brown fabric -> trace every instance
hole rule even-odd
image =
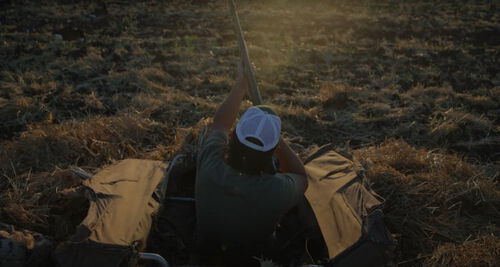
[[[84,184],[92,189],[95,194],[95,200],[91,202],[87,216],[81,224],[90,229],[89,239],[93,241],[105,244],[123,245],[126,246],[137,240],[144,241],[148,234],[152,220],[150,215],[159,209],[159,203],[152,199],[152,195],[160,181],[165,177],[167,167],[165,163],[159,161],[155,161],[132,159],[126,159],[101,171],[89,180],[84,181]]]
[[[369,190],[365,188],[358,176],[357,172],[361,167],[332,150],[323,148],[317,151],[305,166],[309,177],[309,186],[305,195],[315,214],[325,242],[328,249],[329,257],[333,258],[352,246],[361,239],[363,232],[363,218],[368,215],[369,211],[375,207],[379,206],[381,203]]]
[[[97,266],[105,262],[115,264],[106,264],[106,266],[118,266],[123,259],[127,258],[132,248],[140,250],[144,247],[150,230],[154,214],[159,210],[160,204],[152,197],[160,182],[166,177],[167,164],[159,161],[132,159],[125,159],[102,170],[92,178],[83,182],[87,196],[90,200],[90,205],[87,216],[80,225],[77,231],[68,242],[58,249],[56,258],[61,266]]]

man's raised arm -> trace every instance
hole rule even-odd
[[[238,63],[238,69],[237,80],[231,91],[222,104],[218,108],[214,117],[212,126],[211,126],[210,130],[223,132],[227,134],[232,127],[235,121],[242,101],[248,88],[248,83],[247,79],[244,74],[243,69],[242,63]]]

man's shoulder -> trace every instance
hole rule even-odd
[[[198,168],[205,164],[209,162],[209,165],[213,165],[220,161],[224,160],[223,159],[225,147],[228,141],[228,137],[224,132],[216,131],[208,131],[203,138],[199,141],[201,142],[198,153],[197,158],[197,162]]]

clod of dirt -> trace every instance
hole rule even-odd
[[[324,106],[329,107],[329,106],[338,109],[342,109],[348,106],[350,100],[348,88],[346,86],[338,84],[334,84],[326,83],[321,87],[320,92],[320,96]]]

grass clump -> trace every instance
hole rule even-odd
[[[71,188],[80,185],[80,180],[76,177],[68,170],[57,169],[56,171],[50,172],[42,172],[34,174],[30,172],[15,177],[11,180],[10,187],[3,192],[0,196],[0,200],[3,204],[0,208],[0,214],[2,221],[15,225],[20,228],[31,229],[50,236],[58,240],[64,239],[74,231],[74,227],[82,220],[88,207],[88,203],[83,199],[66,199],[59,193],[65,189]]]
[[[426,259],[425,264],[428,266],[464,266],[462,267],[471,266],[498,266],[500,263],[500,240],[498,236],[492,235],[485,235],[473,240],[468,240],[460,244],[446,243],[439,245],[430,258]]]
[[[3,142],[0,154],[0,169],[4,174],[11,177],[29,170],[36,171],[49,171],[57,167],[64,168],[70,165],[76,165],[97,167],[108,164],[114,160],[130,157],[147,157],[148,152],[152,151],[160,144],[169,144],[174,134],[174,130],[144,118],[126,115],[113,117],[93,117],[80,122],[70,121],[56,125],[33,125],[29,131],[24,133],[16,140]]]
[[[499,219],[500,189],[496,181],[497,177],[487,177],[478,169],[456,156],[443,154],[422,148],[416,148],[402,141],[396,140],[387,140],[378,146],[374,146],[357,150],[356,154],[367,167],[368,177],[373,184],[374,190],[386,198],[385,208],[386,218],[389,229],[399,237],[400,244],[399,248],[402,258],[418,261],[432,256],[440,259],[447,256],[434,256],[440,255],[441,245],[445,243],[455,244],[459,247],[468,245],[467,241],[470,237],[479,238],[481,232],[491,232],[491,226],[500,223]],[[485,254],[494,255],[499,250],[493,246],[483,248]]]

